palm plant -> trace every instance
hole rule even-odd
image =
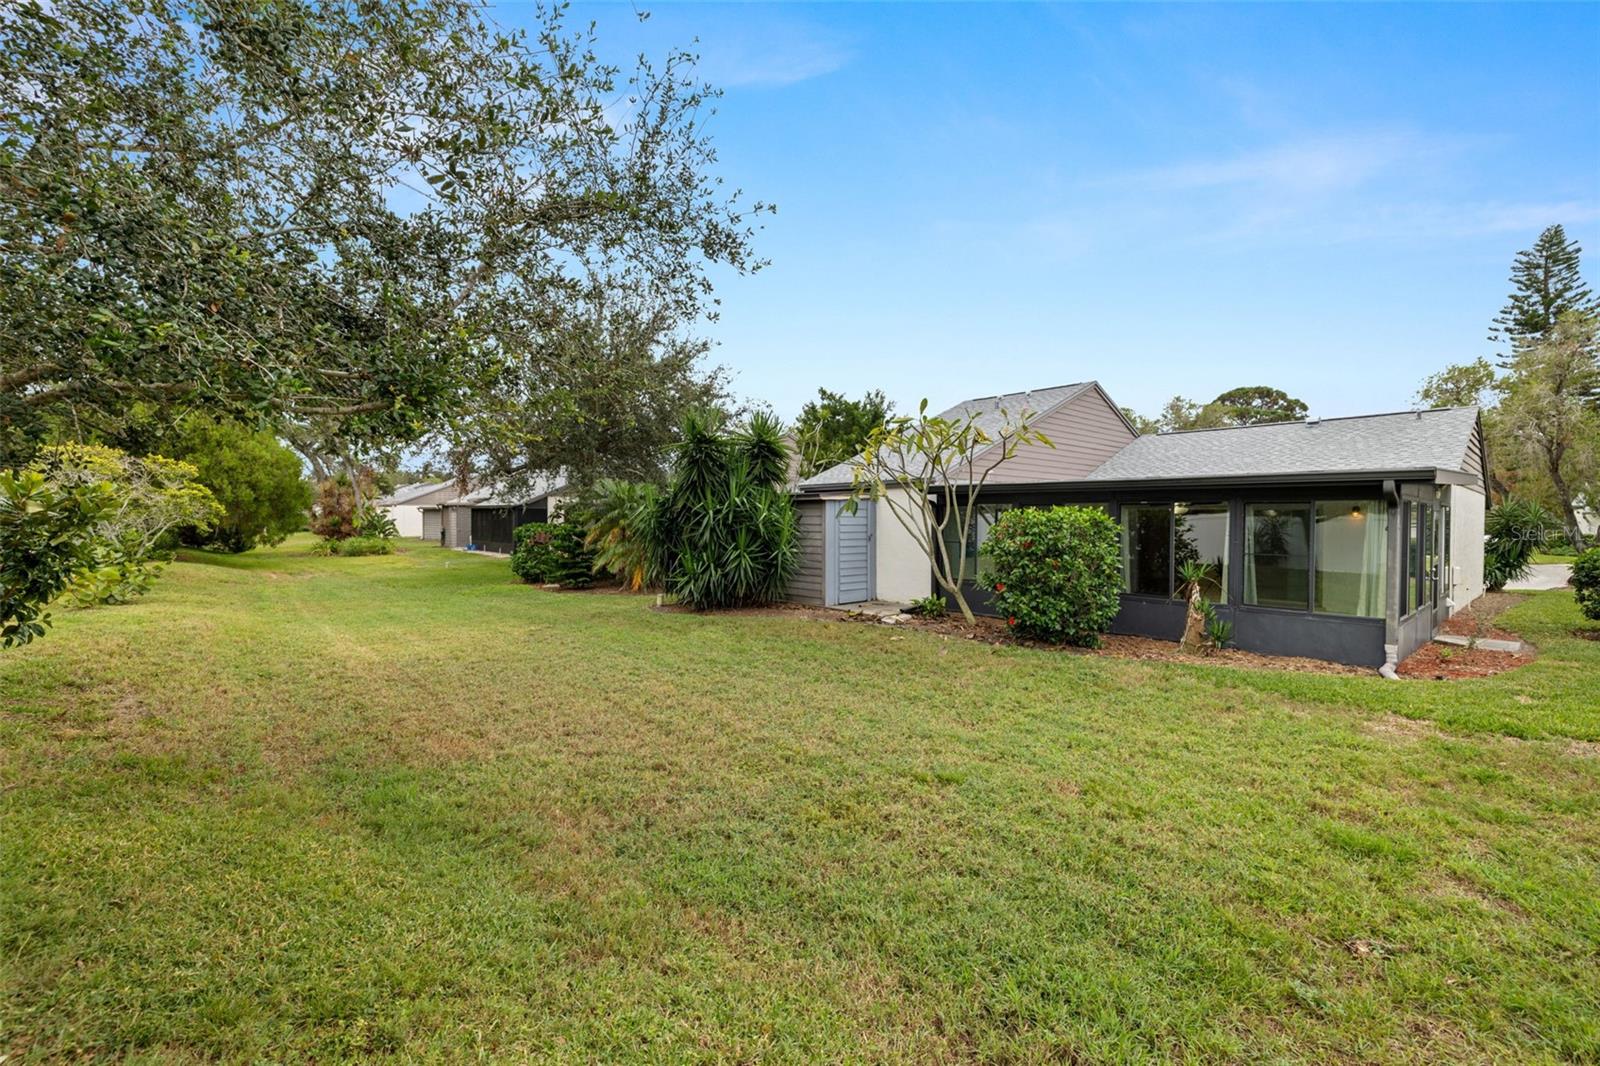
[[[594,553],[594,569],[614,573],[630,591],[636,591],[660,584],[660,576],[653,567],[649,545],[649,528],[660,494],[657,486],[646,482],[632,482],[616,479],[603,479],[595,485],[584,517],[588,526],[584,545]]]

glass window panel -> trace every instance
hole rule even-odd
[[[1180,503],[1173,506],[1175,562],[1181,567],[1185,562],[1198,561],[1208,565],[1208,576],[1201,586],[1202,596],[1214,603],[1226,603],[1228,546],[1229,508],[1225,503]]]
[[[1424,505],[1423,516],[1423,573],[1425,592],[1423,603],[1437,607],[1438,547],[1436,521],[1438,510],[1436,506]]]
[[[953,571],[961,565],[961,554],[965,556],[964,576],[966,583],[972,583],[980,573],[987,573],[993,564],[981,554],[980,549],[1001,512],[1008,508],[1010,504],[980,505],[974,509],[964,551],[958,548],[961,530],[958,524],[958,516],[953,516],[942,532],[943,542]]]
[[[1386,506],[1383,500],[1333,500],[1319,502],[1316,511],[1315,544],[1315,611],[1364,617],[1383,617],[1387,550]]]
[[[1131,593],[1165,596],[1171,595],[1171,507],[1167,505],[1132,505],[1123,508],[1123,541],[1126,589]]]
[[[1412,502],[1406,502],[1406,523],[1405,556],[1406,563],[1405,602],[1403,613],[1410,613],[1422,604],[1420,559],[1421,523],[1422,504]]]
[[[1247,504],[1245,558],[1245,603],[1304,610],[1309,607],[1309,577],[1311,518],[1310,504]]]

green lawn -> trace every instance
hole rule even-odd
[[[1555,564],[1572,565],[1576,560],[1576,555],[1563,555],[1537,551],[1532,554],[1531,561],[1536,564]]]
[[[531,1058],[579,1061],[1596,1061],[1600,1050],[1600,641],[1580,638],[1570,592],[1535,595],[1503,620],[1541,646],[1537,663],[1493,680],[1449,684],[1233,670],[1009,649],[860,624],[655,613],[643,597],[549,593],[514,583],[504,562],[420,547],[390,558],[313,558],[302,540],[278,550],[179,563],[136,605],[66,613],[44,642],[0,656],[0,1057],[13,1062],[118,1055],[135,1061]]]

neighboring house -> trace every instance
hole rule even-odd
[[[424,509],[424,522],[428,533],[444,547],[509,553],[514,549],[513,534],[515,528],[526,523],[550,521],[551,515],[558,513],[565,499],[561,494],[566,488],[565,478],[538,478],[525,493],[509,494],[494,486],[484,487]]]
[[[1473,407],[1138,436],[1097,383],[1088,383],[964,402],[944,413],[951,418],[973,411],[995,425],[1026,410],[1057,447],[1029,446],[995,470],[979,499],[980,511],[967,545],[947,544],[966,553],[969,575],[984,563],[979,547],[1001,509],[1066,503],[1104,507],[1123,528],[1124,593],[1113,631],[1176,640],[1182,633],[1186,605],[1175,595],[1177,566],[1190,557],[1212,562],[1216,579],[1206,591],[1242,649],[1376,666],[1397,661],[1431,638],[1441,621],[1482,594],[1482,551],[1487,471],[1481,424]],[[909,600],[932,592],[928,560],[885,507],[862,505],[855,516],[839,512],[850,481],[846,464],[801,482],[797,496],[802,532],[802,565],[790,595],[805,602],[846,603],[873,598]],[[988,595],[975,587],[967,595],[975,610],[989,612]]]
[[[1580,532],[1589,540],[1593,541],[1600,533],[1600,507],[1585,497],[1581,497],[1574,501],[1574,510]]]
[[[399,537],[425,538],[423,508],[457,497],[460,491],[453,482],[428,482],[401,486],[391,493],[376,500],[374,505],[394,521]]]

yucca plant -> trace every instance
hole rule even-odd
[[[760,413],[740,429],[728,433],[715,413],[697,413],[684,420],[675,469],[667,490],[651,503],[649,518],[639,521],[649,571],[659,576],[667,591],[698,610],[770,603],[781,598],[798,562],[796,518],[784,484],[789,462],[781,421]]]
[[[1555,523],[1553,516],[1540,505],[1532,501],[1512,497],[1488,511],[1485,522],[1484,580],[1489,591],[1499,591],[1509,582],[1526,576],[1533,554]]]

